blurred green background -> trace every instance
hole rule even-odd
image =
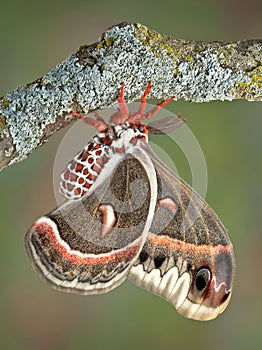
[[[0,312],[0,349],[50,349],[67,350],[76,349],[153,349],[261,349],[262,339],[261,324],[262,304],[261,297],[262,285],[261,272],[262,162],[261,158],[262,140],[262,104],[242,101],[195,104],[180,102],[172,103],[167,107],[174,112],[180,112],[187,117],[187,122],[199,141],[206,159],[209,178],[207,200],[223,220],[234,243],[237,261],[237,276],[233,296],[227,310],[216,320],[204,323],[184,319],[165,301],[137,287],[128,281],[114,291],[104,295],[87,297],[63,294],[48,287],[32,269],[24,248],[24,235],[28,227],[39,217],[54,208],[56,204],[53,192],[52,177],[53,163],[57,148],[65,132],[61,131],[25,161],[4,170],[0,175],[0,263],[1,285]],[[134,0],[127,2],[118,0],[72,1],[0,0],[0,95],[36,79],[44,74],[83,44],[93,43],[106,28],[123,21],[140,22],[157,31],[177,37],[198,40],[236,40],[255,38],[262,38],[262,3],[258,0],[241,1],[235,0],[164,0],[160,1]],[[190,175],[182,169],[179,173],[186,179],[190,179]]]

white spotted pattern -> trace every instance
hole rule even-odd
[[[106,132],[100,133],[93,138],[84,148],[83,150],[76,154],[73,160],[69,162],[66,168],[61,175],[60,188],[60,193],[67,199],[78,199],[85,195],[94,183],[106,164],[116,153],[121,154],[124,156],[128,148],[134,145],[139,140],[143,140],[144,142],[148,142],[148,136],[145,127],[138,123],[131,123],[125,122],[124,124],[112,126],[109,126]]]

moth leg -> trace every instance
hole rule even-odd
[[[110,121],[111,123],[116,124],[121,124],[125,122],[128,118],[129,114],[129,110],[128,109],[127,104],[124,98],[124,89],[125,85],[123,81],[122,84],[118,100],[119,108],[119,109],[116,113],[111,116]]]
[[[96,112],[93,113],[96,118],[96,120],[101,122],[102,123],[106,124],[107,125],[102,116],[100,116],[100,114]]]
[[[175,99],[175,97],[173,97],[166,99],[159,103],[151,110],[146,113],[147,114],[142,115],[140,119],[147,120],[152,119],[159,111],[162,108]]]
[[[96,128],[98,132],[103,132],[107,130],[108,128],[107,124],[106,123],[101,116],[96,113],[95,112],[96,119],[92,119],[94,118],[84,116],[76,112],[71,112],[72,115],[77,117],[79,119],[83,120],[83,122],[87,124]]]
[[[152,85],[151,82],[149,82],[145,91],[141,99],[141,103],[138,112],[132,115],[128,118],[128,122],[133,122],[137,120],[148,120],[153,118],[159,111],[159,110],[165,106],[170,102],[176,98],[174,97],[169,98],[165,100],[164,100],[156,105],[153,109],[149,111],[145,114],[146,101],[146,97],[148,94],[150,90]]]
[[[152,85],[151,82],[152,81],[149,81],[146,89],[142,97],[141,98],[141,103],[139,109],[137,113],[139,115],[143,115],[145,111],[146,105],[146,97],[148,94],[150,90]]]

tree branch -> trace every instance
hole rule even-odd
[[[189,41],[167,37],[139,24],[122,23],[107,30],[95,44],[81,46],[78,51],[70,56],[41,78],[25,86],[17,89],[0,98],[0,169],[10,164],[23,160],[54,133],[72,120],[71,111],[86,113],[94,110],[112,106],[117,98],[121,82],[125,81],[127,98],[129,102],[140,97],[148,81],[152,80],[151,98],[166,98],[172,96],[188,101],[201,102],[216,100],[229,100],[241,98],[252,101],[262,101],[262,40],[254,40],[230,42],[209,42]]]

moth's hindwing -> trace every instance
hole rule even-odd
[[[230,298],[235,268],[233,248],[226,230],[219,218],[203,199],[188,185],[163,164],[154,154],[147,144],[140,145],[150,156],[156,170],[158,182],[158,199],[154,219],[149,234],[138,259],[134,264],[129,274],[130,279],[140,286],[147,289],[171,302],[180,313],[189,318],[204,320],[213,319],[224,310]]]
[[[143,150],[133,147],[114,168],[105,180],[97,186],[93,185],[88,194],[80,199],[67,202],[57,209],[38,220],[28,231],[26,237],[26,247],[34,267],[51,285],[57,289],[75,293],[88,294],[102,293],[114,288],[125,279],[131,266],[137,259],[144,243],[152,221],[157,197],[157,181],[155,171],[152,162]]]

